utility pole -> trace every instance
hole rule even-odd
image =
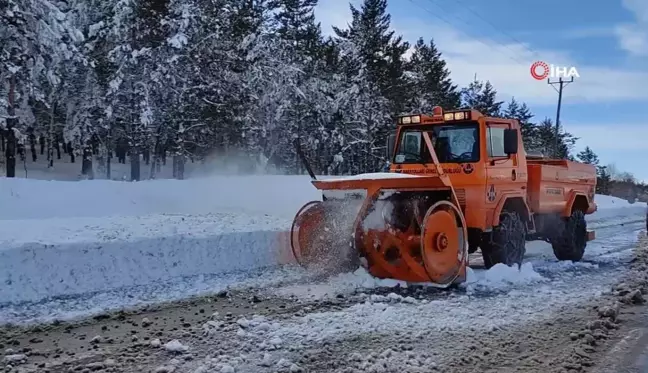
[[[562,76],[557,82],[551,82],[550,78],[547,79],[548,84],[552,86],[558,93],[558,102],[556,115],[555,132],[554,154],[554,158],[558,158],[559,133],[560,117],[562,98],[563,88],[569,84],[574,82],[573,75],[569,81],[563,80]],[[556,89],[554,85],[558,84],[560,88]]]

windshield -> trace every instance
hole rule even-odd
[[[474,123],[431,126],[424,128],[410,128],[402,130],[400,139],[398,143],[394,160],[396,164],[411,163],[431,163],[432,159],[425,143],[422,133],[424,131],[429,134],[440,163],[470,163],[479,161],[479,144],[478,125]]]

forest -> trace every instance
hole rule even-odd
[[[173,163],[174,177],[182,180],[186,161],[200,161],[209,157],[230,158],[250,168],[287,173],[305,172],[293,144],[298,141],[317,174],[346,174],[377,171],[385,164],[385,141],[398,115],[429,112],[436,104],[445,108],[473,108],[487,115],[517,119],[521,123],[526,149],[552,155],[555,141],[554,124],[549,118],[537,119],[523,101],[499,101],[496,88],[488,81],[475,80],[464,88],[452,82],[450,69],[431,37],[410,44],[392,29],[386,0],[365,0],[360,7],[348,6],[353,19],[346,27],[323,31],[313,12],[318,0],[0,0],[0,141],[7,177],[15,176],[16,159],[45,156],[51,168],[63,153],[78,158],[82,174],[92,177],[95,168],[110,176],[110,158],[131,164],[131,180],[141,180],[141,167],[150,167],[152,177],[167,158]],[[631,174],[607,171],[591,149],[572,155],[577,138],[561,128],[558,135],[558,156],[598,165],[600,193],[610,193],[618,183],[636,184]],[[644,185],[636,192],[643,194]]]

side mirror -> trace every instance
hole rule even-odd
[[[394,134],[390,134],[387,139],[386,148],[386,160],[391,161],[394,152],[395,146],[396,135]]]
[[[518,154],[518,129],[504,129],[504,151],[507,155]]]

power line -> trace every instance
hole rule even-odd
[[[513,41],[532,54],[539,58],[541,57],[536,51],[531,49],[523,42],[519,40],[512,35],[506,32],[502,29],[486,18],[481,15],[462,0],[454,0],[463,5],[465,9],[466,9],[482,20],[488,24],[494,29],[502,34],[506,36]]]
[[[417,3],[413,0],[408,0],[413,4],[436,18],[437,18],[444,22],[460,33],[480,43],[488,48],[492,48],[492,46],[476,37],[467,33],[461,28],[456,27],[456,25],[452,23],[445,18],[438,14],[431,11],[427,8]],[[512,56],[505,56],[513,61],[520,64],[524,65],[529,62],[523,62],[516,58]],[[508,49],[515,55],[517,53],[511,49],[506,45],[493,41],[493,43]],[[439,5],[435,3],[431,3],[434,4],[438,6]],[[443,10],[443,8],[440,9]]]
[[[527,44],[521,41],[492,22],[487,18],[483,17],[480,13],[472,8],[463,0],[453,0],[463,5],[463,7],[472,13],[483,21],[491,26],[495,30],[506,36],[511,40],[527,51],[535,56],[538,60],[542,60],[542,58],[538,52],[534,50],[527,46]],[[573,96],[585,101],[584,96],[577,94]],[[437,0],[427,0],[432,1],[437,2]]]

